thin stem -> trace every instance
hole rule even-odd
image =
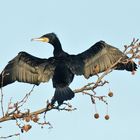
[[[0,101],[1,105],[1,109],[3,117],[4,117],[4,110],[3,105],[3,101],[4,95],[3,97],[3,92],[2,88],[3,84],[4,72],[2,72],[2,76],[1,87],[1,100]]]

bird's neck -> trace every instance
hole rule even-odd
[[[56,38],[55,41],[53,41],[52,45],[54,46],[54,50],[53,53],[55,57],[60,57],[64,52],[62,48],[61,44],[58,38]]]

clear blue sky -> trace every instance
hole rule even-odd
[[[53,48],[47,44],[36,42],[30,42],[30,38],[37,37],[49,32],[54,32],[58,35],[65,51],[76,54],[89,48],[94,43],[100,40],[104,40],[108,43],[114,45],[123,51],[123,45],[130,43],[133,37],[140,38],[140,20],[139,16],[140,12],[140,0],[119,0],[115,1],[111,0],[72,0],[68,1],[64,0],[26,0],[22,1],[16,0],[8,1],[10,0],[1,0],[0,5],[0,70],[2,70],[9,60],[16,56],[18,52],[23,50],[33,55],[40,57],[51,57]],[[111,117],[109,121],[104,120],[105,110],[105,105],[102,103],[96,104],[101,117],[98,121],[93,118],[94,110],[89,98],[79,94],[70,102],[79,110],[70,113],[64,112],[52,111],[47,114],[47,120],[51,122],[54,128],[50,130],[46,128],[42,130],[39,126],[35,125],[34,126],[29,133],[21,135],[21,140],[26,139],[39,139],[62,140],[80,139],[81,140],[122,140],[120,139],[129,140],[140,140],[140,132],[139,128],[140,124],[139,117],[140,119],[140,112],[139,108],[140,104],[139,81],[139,72],[134,76],[126,72],[119,72],[115,71],[105,78],[110,81],[110,85],[97,91],[105,95],[110,87],[114,93],[114,98],[109,99],[109,113]],[[25,109],[30,107],[34,110],[41,107],[45,106],[45,101],[52,97],[54,90],[50,81],[49,83],[36,87]],[[4,87],[5,107],[11,97],[15,102],[26,94],[31,87],[31,85],[16,83],[5,88]],[[18,131],[18,127],[15,127],[15,122],[6,123],[0,124],[5,129],[0,129],[0,135],[4,136]],[[76,77],[71,86],[72,89],[80,87],[89,82],[94,81],[94,77],[87,81],[82,77]],[[17,140],[17,138],[12,138],[13,140]]]

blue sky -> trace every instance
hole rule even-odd
[[[140,0],[119,0],[115,1],[109,0],[97,0],[99,1],[91,0],[72,0],[68,1],[64,0],[35,0],[23,0],[25,1],[14,0],[10,1],[6,0],[0,0],[0,7],[0,70],[2,70],[9,60],[16,56],[19,51],[25,51],[33,55],[44,58],[52,56],[52,51],[53,49],[51,45],[38,42],[31,42],[30,39],[34,37],[38,37],[49,32],[55,32],[59,37],[65,51],[75,54],[87,49],[97,41],[102,40],[117,47],[121,50],[123,50],[123,45],[130,43],[133,37],[140,38],[140,20],[139,16],[140,10],[139,11]],[[83,139],[114,140],[124,139],[131,140],[139,140],[140,138],[139,128],[140,124],[139,117],[140,119],[140,113],[139,108],[140,104],[139,81],[139,70],[134,77],[129,72],[119,72],[115,71],[105,78],[111,83],[97,91],[101,94],[107,94],[109,87],[114,93],[114,97],[109,99],[109,110],[110,120],[108,121],[104,120],[104,116],[106,112],[105,104],[99,102],[97,105],[98,112],[100,113],[100,119],[96,120],[93,118],[94,110],[89,98],[83,95],[78,94],[70,103],[79,110],[72,112],[66,112],[52,111],[47,114],[47,120],[51,122],[54,128],[50,130],[46,128],[42,130],[39,126],[34,125],[30,132],[21,135],[21,139],[29,139],[33,140],[38,138],[43,139],[60,140]],[[26,105],[25,109],[30,107],[34,110],[38,108],[44,107],[46,100],[52,97],[54,91],[51,81],[49,83],[40,85],[39,87],[36,87],[29,101]],[[15,102],[23,97],[29,90],[32,86],[27,84],[15,83],[4,88],[4,104],[6,106],[10,98]],[[0,129],[0,135],[6,135],[17,132],[19,129],[15,126],[15,122],[9,121],[11,122],[0,124],[4,129]],[[72,90],[85,84],[95,80],[95,77],[91,78],[87,81],[82,77],[76,77],[71,85]],[[18,138],[12,138],[13,140]]]

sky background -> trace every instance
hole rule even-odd
[[[13,1],[5,0],[0,0],[0,71],[4,68],[8,61],[15,57],[19,51],[25,51],[33,55],[44,58],[52,56],[53,47],[48,44],[37,42],[31,42],[30,39],[51,32],[55,32],[59,37],[65,51],[69,52],[71,54],[76,54],[87,49],[97,41],[102,40],[123,50],[123,45],[130,43],[134,37],[140,39],[140,0],[115,0],[117,1],[109,0],[72,0],[68,1],[64,0],[11,0]],[[66,112],[52,111],[47,113],[46,117],[48,121],[50,121],[53,126],[51,130],[46,127],[42,129],[37,125],[33,125],[33,128],[27,133],[21,134],[20,140],[30,139],[31,140],[35,139],[66,140],[76,139],[85,140],[85,139],[92,140],[117,140],[121,139],[128,140],[140,140],[140,111],[139,109],[140,103],[139,83],[140,73],[139,69],[135,76],[132,76],[131,73],[114,71],[110,75],[106,77],[106,80],[110,81],[110,84],[101,89],[97,90],[99,94],[103,95],[108,93],[109,87],[114,93],[114,97],[108,99],[110,120],[107,121],[103,118],[106,113],[106,107],[103,103],[97,102],[97,109],[100,115],[99,119],[95,120],[93,116],[95,111],[89,97],[79,94],[70,102],[74,106],[79,110],[72,112]],[[44,106],[47,99],[51,99],[54,91],[51,80],[49,83],[40,85],[39,87],[35,87],[34,92],[25,106],[25,110],[31,107],[33,111]],[[4,88],[4,104],[6,107],[11,97],[13,102],[23,98],[26,93],[30,90],[32,86],[28,84],[23,84],[17,82]],[[4,123],[0,124],[4,128],[0,128],[0,136],[8,136],[6,135],[17,133],[19,130],[14,121]],[[84,77],[76,77],[70,87],[73,89],[80,87],[95,80],[94,76],[88,80],[85,80]],[[17,137],[13,137],[12,140],[17,140]]]

